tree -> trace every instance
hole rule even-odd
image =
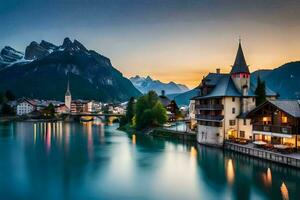
[[[157,101],[155,105],[152,110],[154,118],[153,119],[154,125],[161,126],[166,122],[168,117],[167,116],[166,110],[162,104],[161,102]]]
[[[265,102],[266,100],[265,84],[265,83],[263,80],[262,82],[260,78],[258,75],[257,82],[257,86],[255,92],[256,96],[257,94],[256,101],[256,106],[257,106]]]
[[[14,101],[16,98],[14,94],[13,95],[12,91],[8,90],[5,92],[5,95],[8,101]]]
[[[55,113],[55,108],[53,104],[51,102],[47,107],[42,110],[42,114],[45,116],[50,117],[54,117]]]
[[[0,104],[4,103],[4,95],[1,91],[0,94]]]
[[[127,105],[126,114],[126,123],[132,124],[132,118],[134,117],[135,109],[135,99],[132,97],[131,97]]]
[[[1,110],[1,114],[6,115],[14,115],[15,113],[14,109],[9,105],[7,103],[3,103],[2,106]]]
[[[134,120],[133,119],[136,129],[140,130],[145,128],[157,126],[160,126],[166,122],[167,118],[166,110],[160,102],[158,97],[156,93],[154,91],[150,91],[149,93],[138,98],[136,105]]]

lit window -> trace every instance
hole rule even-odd
[[[282,123],[287,123],[288,121],[287,116],[282,116],[282,120],[281,118]]]
[[[263,124],[265,124],[266,125],[271,123],[271,117],[263,117]]]

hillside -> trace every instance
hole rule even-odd
[[[141,94],[127,78],[123,77],[122,73],[115,69],[112,65],[110,59],[92,50],[89,50],[76,40],[72,42],[69,38],[65,38],[62,45],[58,46],[45,41],[38,42],[32,42],[27,47],[24,54],[9,47],[5,47],[0,54],[0,90],[11,90],[18,96],[25,96],[44,99],[54,99],[63,100],[68,78],[70,79],[70,86],[73,98],[90,99],[113,102],[120,101],[126,101],[132,96],[137,96]]]
[[[261,78],[266,81],[266,85],[271,89],[276,92],[279,93],[281,99],[289,99],[287,98],[295,99],[299,99],[300,97],[300,61],[296,61],[298,62],[293,62],[287,63],[279,67],[274,69]]]

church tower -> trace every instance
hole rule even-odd
[[[231,77],[236,87],[243,95],[243,96],[247,96],[248,95],[248,91],[250,87],[250,74],[248,66],[246,63],[242,48],[241,44],[241,40],[239,40],[239,44],[237,53],[236,58],[234,64],[230,73],[231,75]]]
[[[71,93],[69,87],[69,79],[67,85],[67,90],[65,94],[65,104],[69,111],[71,110],[71,100],[72,102]]]

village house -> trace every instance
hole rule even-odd
[[[176,115],[179,110],[179,109],[175,101],[174,100],[170,100],[165,94],[165,92],[163,89],[161,92],[161,96],[160,94],[159,99],[162,104],[166,109],[167,110],[168,120],[171,121],[175,121],[176,119]]]
[[[199,87],[200,91],[200,95],[193,98],[195,111],[195,118],[197,121],[197,141],[200,143],[219,146],[223,145],[224,139],[241,138],[248,140],[252,140],[252,130],[251,119],[247,118],[247,113],[251,110],[255,108],[256,100],[255,90],[256,88],[256,83],[251,82],[249,69],[244,56],[240,41],[239,43],[236,58],[230,73],[221,73],[219,68],[215,73],[210,73],[205,77],[203,79]],[[266,87],[266,95],[268,99],[276,99],[277,94]]]
[[[300,146],[300,139],[298,135],[300,130],[300,104],[299,100],[268,100],[248,113],[247,116],[252,119],[253,131],[253,140],[258,141],[263,141],[270,144],[277,145],[286,145],[281,148],[287,147],[291,147],[296,148]]]
[[[65,102],[63,106],[62,104],[57,107],[57,112],[62,112],[67,113],[65,112],[78,113],[86,113],[99,112],[101,109],[102,104],[98,102],[87,100],[82,100],[80,99],[76,100],[72,100],[72,96],[70,91],[69,80],[67,84],[67,89],[65,95]]]
[[[37,102],[35,100],[24,98],[22,98],[17,101],[16,111],[17,115],[22,116],[22,115],[26,115],[34,111],[35,110],[37,110]]]
[[[58,114],[68,113],[69,111],[68,107],[63,103],[61,104],[59,104],[55,106],[55,112]]]
[[[90,101],[86,100],[82,100],[78,99],[79,100],[72,100],[71,105],[71,113],[85,113],[89,112],[89,107],[91,111],[91,106]]]

